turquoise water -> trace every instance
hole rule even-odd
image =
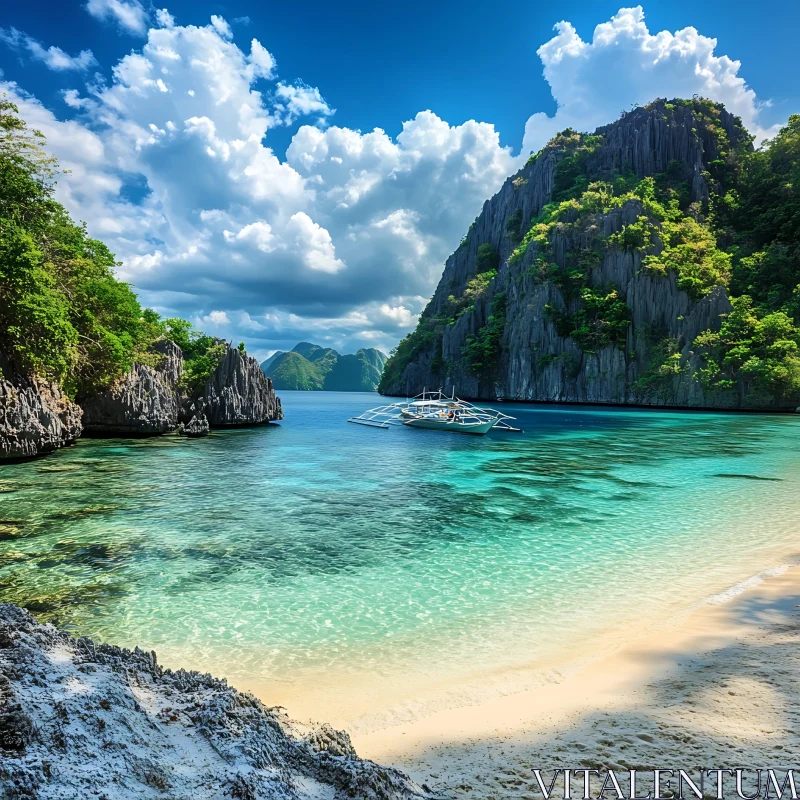
[[[375,394],[282,393],[286,419],[281,425],[213,433],[208,439],[85,440],[44,460],[0,468],[0,597],[20,602],[79,633],[116,643],[154,648],[165,663],[215,670],[296,710],[323,706],[335,722],[408,702],[422,693],[454,703],[453,686],[501,686],[501,676],[596,653],[620,637],[680,614],[704,598],[796,555],[800,517],[800,417],[710,414],[503,404],[503,410],[516,416],[525,434],[493,433],[484,438],[408,429],[381,430],[346,424],[346,418],[380,402]]]

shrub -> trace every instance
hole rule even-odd
[[[581,293],[581,307],[571,314],[548,305],[546,309],[549,317],[554,323],[558,334],[563,338],[572,338],[583,352],[593,353],[610,344],[623,350],[626,340],[628,327],[630,323],[630,311],[624,299],[621,298],[617,289],[612,283],[601,290],[586,287]]]
[[[796,397],[800,392],[800,330],[786,313],[780,311],[760,315],[749,295],[732,299],[733,309],[717,333],[707,330],[695,339],[694,345],[700,351],[704,364],[695,377],[710,389],[731,389],[740,381],[776,398]]]
[[[469,372],[480,377],[487,378],[496,372],[501,352],[501,342],[506,320],[506,296],[502,293],[498,293],[492,300],[491,312],[488,317],[486,324],[479,330],[477,334],[468,336],[462,351]]]

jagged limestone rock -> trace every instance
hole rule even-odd
[[[311,800],[317,798],[379,800],[407,800],[431,796],[401,772],[359,759],[347,734],[327,726],[293,722],[281,708],[268,708],[251,694],[237,692],[224,681],[193,671],[162,669],[154,653],[97,644],[86,638],[74,639],[50,625],[40,625],[26,611],[10,604],[0,604],[0,797],[10,799],[112,796],[119,799],[145,797],[191,798],[201,800],[235,797],[257,800]]]
[[[47,453],[73,442],[80,436],[82,430],[81,409],[67,398],[58,386],[40,380],[15,377],[7,378],[0,378],[0,459],[13,459],[28,458]]]
[[[132,435],[157,435],[174,431],[184,422],[192,437],[205,435],[209,427],[223,427],[258,424],[282,419],[280,401],[275,395],[271,380],[265,377],[256,360],[227,345],[225,352],[213,374],[201,391],[193,396],[183,396],[180,382],[183,372],[183,356],[179,346],[168,340],[158,340],[151,349],[164,357],[156,368],[137,363],[112,389],[83,401],[85,429],[93,433],[116,433]]]
[[[217,367],[198,398],[211,427],[228,427],[259,424],[283,419],[280,401],[276,396],[270,379],[265,376],[256,359],[228,346]]]
[[[168,339],[158,339],[150,348],[153,352],[162,356],[161,362],[158,366],[157,370],[167,384],[173,387],[177,386],[183,374],[184,368],[184,360],[181,348],[175,343]]]
[[[158,369],[143,364],[134,364],[130,371],[111,388],[82,402],[85,430],[94,433],[116,433],[148,436],[166,433],[175,429],[178,423],[178,395],[176,386],[168,381],[167,376]]]
[[[208,420],[202,412],[197,412],[191,418],[188,423],[179,427],[179,434],[192,438],[198,438],[209,435],[210,429]]]

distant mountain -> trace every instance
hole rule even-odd
[[[281,355],[286,351],[277,351],[263,361],[260,365],[261,369],[266,373],[267,368]]]
[[[314,363],[295,351],[283,352],[265,371],[265,374],[273,380],[274,389],[320,390],[323,386],[325,376]]]
[[[273,380],[275,390],[376,391],[387,356],[379,350],[372,348],[358,350],[356,354],[341,355],[335,350],[306,342],[301,342],[288,352],[278,352],[262,363],[262,371]]]

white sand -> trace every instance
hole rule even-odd
[[[603,765],[617,769],[708,766],[787,767],[800,751],[800,567],[794,567],[752,586],[718,597],[669,629],[628,644],[565,677],[560,683],[501,697],[476,705],[443,711],[413,722],[370,733],[355,733],[353,739],[358,755],[400,768],[418,781],[458,798],[541,798],[530,770]]]

